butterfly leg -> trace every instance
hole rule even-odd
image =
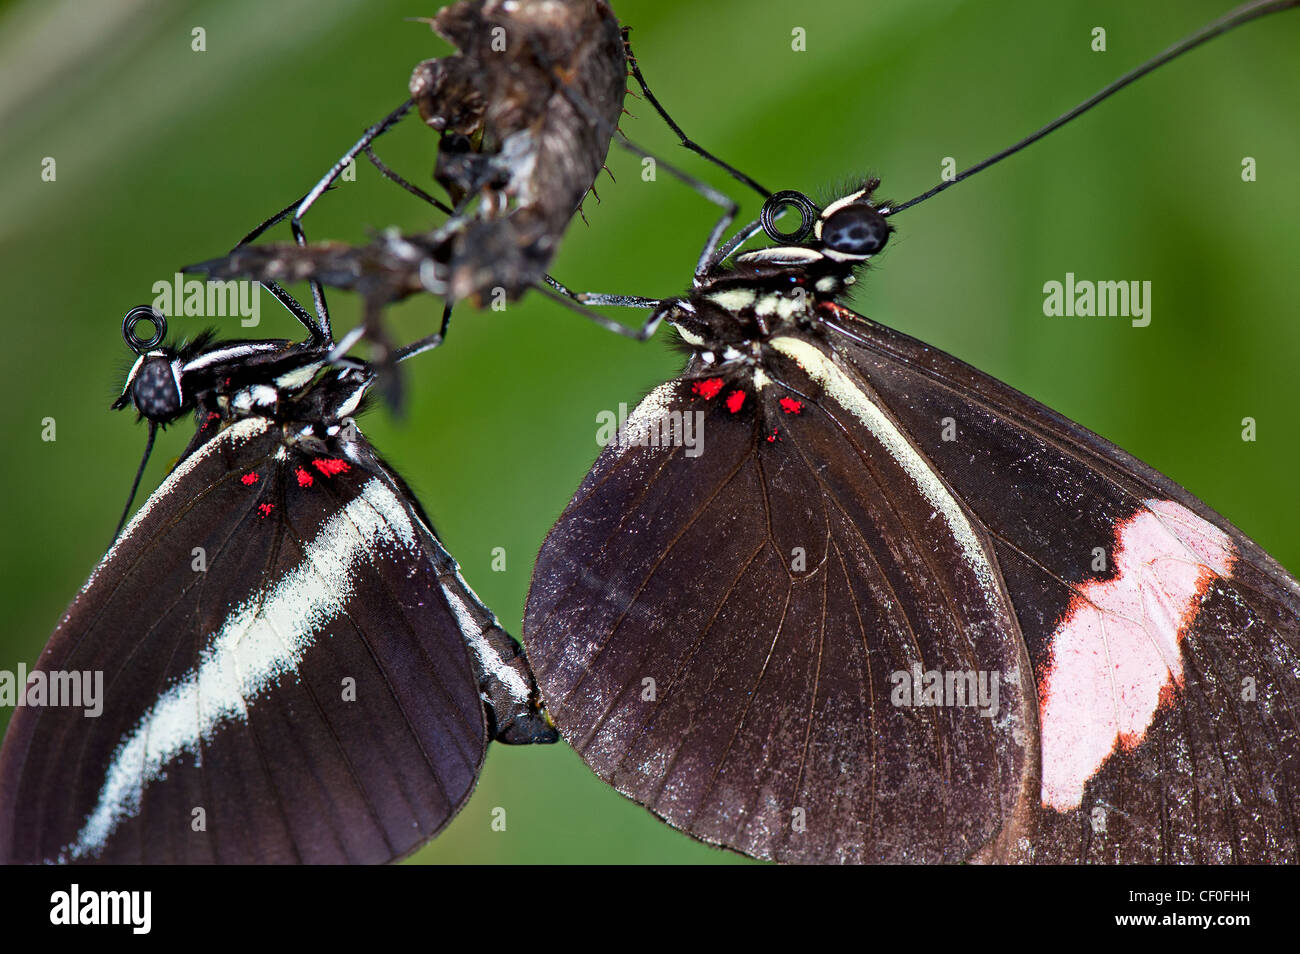
[[[372,142],[404,117],[414,104],[409,98],[382,120],[368,128],[359,140],[332,166],[330,170],[306,195],[295,211],[290,221],[290,227],[296,243],[300,246],[306,246],[306,236],[301,224],[302,218],[320,195],[330,188],[347,167],[351,164],[356,155],[369,146]],[[332,330],[323,288],[319,281],[311,280],[309,285],[323,329],[332,341]]]
[[[364,150],[367,157],[384,178],[404,189],[404,190],[448,215],[455,215],[453,209],[410,182],[382,162],[374,152],[371,145],[367,145]]]
[[[276,281],[263,281],[259,283],[278,300],[307,330],[316,343],[330,343],[332,339],[329,334],[328,325],[320,322],[309,313],[293,295]],[[234,247],[233,251],[251,242],[270,228],[282,221],[304,201],[305,195],[264,221],[240,240]]]
[[[393,363],[397,363],[414,356],[436,348],[444,342],[448,330],[450,318],[453,306],[449,303],[444,303],[441,326],[438,332],[417,340],[395,351],[393,355]]]
[[[678,137],[682,146],[694,152],[709,162],[717,166],[741,183],[752,189],[765,199],[771,196],[771,192],[747,175],[691,140],[665,109],[649,87],[631,47],[629,37],[630,27],[623,27],[622,32],[624,45],[630,72],[637,81],[647,100],[669,127]]]
[[[635,144],[600,115],[584,97],[558,76],[552,67],[554,85],[589,122],[623,148],[644,159],[650,159],[657,168],[661,168],[725,211],[711,233],[698,261],[696,275],[701,276],[706,263],[712,255],[723,233],[736,216],[739,206],[733,199],[708,184]],[[540,62],[548,63],[549,59],[539,45],[534,44],[534,52]],[[681,135],[680,128],[669,120],[671,127]],[[661,106],[657,106],[661,114],[667,118]],[[766,196],[766,192],[759,186],[759,191]]]
[[[539,284],[534,285],[540,294],[560,303],[611,332],[640,341],[648,340],[668,313],[675,299],[661,300],[633,296],[592,293],[574,293],[548,275],[547,285]],[[590,309],[587,305],[604,305],[648,309],[652,312],[640,329],[629,327]]]
[[[408,99],[379,122],[369,127],[362,136],[301,199],[264,221],[242,238],[235,248],[248,244],[288,217],[295,242],[300,246],[306,246],[306,236],[301,224],[303,216],[323,193],[332,188],[339,177],[357,155],[363,151],[372,156],[370,148],[372,142],[403,118],[414,104]],[[332,327],[323,288],[318,281],[309,281],[317,317],[311,321],[302,306],[277,283],[262,283],[266,288],[307,327],[316,341],[333,342]],[[386,168],[372,158],[383,174]]]
[[[546,284],[567,298],[582,304],[607,306],[630,307],[652,309],[659,305],[660,299],[616,294],[593,293],[587,292],[575,293],[549,274],[543,277]]]

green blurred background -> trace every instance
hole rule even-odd
[[[180,265],[223,253],[246,230],[305,190],[365,127],[402,101],[412,65],[448,49],[412,16],[431,16],[437,1],[31,2],[0,5],[0,275],[7,339],[0,353],[3,531],[1,669],[32,661],[108,541],[144,442],[143,428],[108,409],[129,363],[119,319]],[[1300,12],[1250,25],[1167,67],[1040,145],[896,219],[899,231],[858,291],[856,309],[970,361],[1121,444],[1200,495],[1293,570],[1300,570],[1294,472],[1297,465],[1297,307]],[[885,180],[881,195],[907,199],[938,181],[943,156],[964,167],[1007,145],[1230,6],[1227,0],[1042,2],[790,0],[615,0],[653,89],[690,134],[770,187],[815,190],[869,171]],[[621,339],[536,296],[502,312],[458,314],[447,346],[409,366],[410,410],[405,422],[376,410],[363,428],[415,487],[478,594],[516,631],[536,550],[595,456],[596,411],[631,404],[679,366],[663,332],[648,346]],[[604,786],[565,748],[492,749],[478,792],[448,830],[414,860],[449,862],[727,862],[734,856],[691,842]],[[572,229],[552,272],[573,288],[661,296],[681,292],[714,214],[710,205],[666,176],[643,183],[637,159],[615,149],[599,194]],[[309,236],[359,241],[375,226],[421,227],[436,217],[362,165],[357,180],[327,197],[307,219]],[[1081,278],[1151,280],[1154,320],[1141,330],[1120,319],[1045,318],[1042,285],[1071,271]],[[645,103],[629,97],[626,133],[742,198],[750,218],[758,202],[679,148]],[[414,180],[428,184],[436,139],[411,121],[380,141],[379,154]],[[419,299],[392,310],[404,339],[432,329],[439,305]],[[183,424],[161,438],[141,494],[156,486],[188,435]],[[298,336],[299,328],[265,297],[260,335]],[[356,323],[356,298],[332,293],[336,330]],[[1240,420],[1257,418],[1258,442],[1242,443]],[[1256,157],[1259,181],[1242,183],[1242,157]],[[1107,53],[1090,51],[1091,29],[1107,29]],[[507,831],[490,830],[493,807],[507,807]],[[57,182],[40,181],[44,156],[57,159]],[[505,547],[508,572],[491,571],[492,548]],[[192,28],[205,28],[207,53],[191,52]],[[40,440],[44,417],[57,419],[57,441]],[[792,28],[806,30],[807,52],[791,51]]]

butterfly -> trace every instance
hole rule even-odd
[[[604,450],[545,541],[535,569],[522,633],[550,714],[566,738],[601,779],[691,836],[762,858],[790,862],[1294,862],[1300,854],[1291,820],[1300,806],[1300,584],[1244,534],[1174,482],[1092,432],[967,364],[850,310],[841,301],[889,239],[900,204],[879,200],[871,178],[821,207],[798,192],[774,195],[762,218],[704,256],[688,294],[655,303],[650,320],[671,323],[688,357],[681,374],[651,391]],[[802,213],[798,231],[781,233],[775,217],[789,205]],[[776,245],[738,252],[761,228]]]
[[[118,537],[59,622],[24,689],[99,680],[90,705],[60,705],[52,695],[15,710],[0,751],[0,861],[11,863],[385,862],[405,856],[439,832],[471,796],[490,740],[518,744],[554,742],[521,649],[470,589],[409,488],[367,441],[354,422],[376,377],[370,365],[349,358],[331,364],[332,340],[215,341],[205,334],[179,346],[162,346],[166,318],[144,305],[127,313],[123,334],[138,356],[115,408],[134,406],[153,430],[192,413],[196,432],[175,467]],[[156,327],[147,340],[135,332],[145,319]]]

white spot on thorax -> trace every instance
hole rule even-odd
[[[322,366],[322,362],[314,362],[285,373],[275,379],[276,385],[285,390],[295,390],[309,383]]]
[[[232,407],[237,411],[243,413],[250,413],[256,408],[274,407],[278,401],[279,393],[276,388],[268,385],[258,384],[242,390],[233,395],[231,402]]]
[[[184,365],[183,371],[188,372],[224,362],[248,357],[255,354],[272,352],[280,350],[286,346],[281,342],[256,342],[217,348],[199,355]]]
[[[769,316],[776,313],[780,304],[784,299],[779,293],[771,292],[763,295],[756,300],[755,309],[755,313],[760,316]]]
[[[734,288],[713,293],[708,296],[709,300],[715,303],[724,309],[730,311],[741,311],[755,302],[756,294],[751,288]]]
[[[704,338],[680,326],[675,326],[678,333],[684,341],[694,347],[702,347],[705,343]]]
[[[372,379],[367,379],[357,387],[351,395],[337,406],[335,413],[338,418],[342,419],[353,415],[356,411],[372,383]]]
[[[791,265],[806,264],[821,260],[824,256],[820,251],[799,246],[777,246],[744,253],[736,258],[736,262],[750,262],[774,264],[787,264]]]

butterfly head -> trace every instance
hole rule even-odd
[[[885,204],[872,201],[872,194],[880,182],[873,178],[821,209],[805,194],[795,191],[774,193],[764,204],[759,221],[763,231],[778,244],[737,255],[733,261],[741,270],[755,270],[765,278],[778,270],[812,291],[816,298],[834,300],[855,282],[855,272],[884,248],[893,229],[887,220]],[[801,223],[792,231],[783,231],[777,224],[777,218],[790,209],[798,211]]]
[[[176,419],[186,406],[182,383],[183,360],[176,348],[158,346],[166,333],[166,322],[162,315],[148,306],[139,306],[127,312],[123,324],[123,336],[127,343],[139,356],[130,371],[121,394],[112,407],[117,410],[133,403],[141,417],[156,423],[167,423]],[[153,333],[147,339],[138,335],[136,329],[143,322],[152,323]]]
[[[750,235],[760,228],[777,244],[736,255],[730,265],[720,264],[696,282],[691,294],[674,306],[667,318],[677,329],[688,350],[698,355],[704,363],[763,360],[754,349],[770,337],[817,328],[820,305],[838,300],[856,281],[856,272],[884,247],[893,228],[887,220],[888,204],[871,201],[879,180],[872,178],[822,208],[800,191],[777,192],[768,198]],[[783,232],[776,219],[792,208],[800,214],[798,228]]]
[[[850,263],[864,262],[885,247],[892,229],[885,216],[870,200],[871,194],[878,185],[880,180],[871,179],[860,189],[833,202],[820,212],[813,226],[814,247],[833,260]]]
[[[316,390],[318,374],[328,364],[329,343],[310,342],[299,344],[279,339],[214,342],[212,332],[204,332],[176,346],[160,344],[167,330],[165,317],[146,305],[128,311],[123,323],[123,339],[138,356],[113,407],[118,410],[133,405],[142,419],[164,427],[197,408],[230,420],[245,416],[289,417],[300,411],[294,405]],[[364,392],[373,377],[362,363],[342,358],[327,381],[329,396],[317,396],[317,402],[332,400],[346,408],[356,405],[352,392]],[[146,338],[136,333],[137,326],[146,321],[152,323],[153,333]],[[323,417],[328,409],[318,409]]]

